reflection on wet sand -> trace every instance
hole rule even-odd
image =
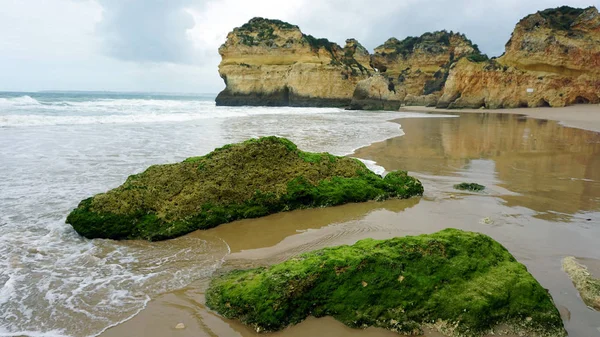
[[[462,114],[460,118],[444,119],[403,119],[399,121],[407,135],[387,140],[356,151],[357,157],[373,160],[388,170],[404,169],[421,174],[462,177],[475,180],[486,185],[495,184],[517,194],[501,196],[509,206],[522,206],[538,211],[537,216],[544,219],[562,221],[582,213],[600,210],[600,133],[562,127],[557,122],[529,119],[516,115],[490,114]]]
[[[229,245],[231,253],[237,253],[247,250],[273,246],[289,236],[311,229],[318,229],[325,226],[337,223],[343,223],[358,219],[375,210],[384,209],[394,212],[400,212],[417,204],[421,198],[414,198],[406,200],[389,200],[382,202],[369,202],[357,204],[344,205],[335,207],[311,209],[287,212],[271,215],[261,218],[243,220],[219,226],[209,231],[198,231],[189,235],[205,239],[208,236],[215,236],[221,238]]]

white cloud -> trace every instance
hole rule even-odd
[[[200,8],[192,8],[188,9],[195,19],[196,26],[188,32],[188,36],[192,39],[196,48],[210,51],[218,56],[217,49],[225,40],[227,35],[234,27],[241,26],[252,18],[258,16],[270,18],[275,18],[286,21],[293,21],[299,11],[306,6],[307,1],[303,0],[288,0],[283,3],[277,0],[250,1],[228,0],[213,1],[208,1]]]
[[[217,92],[224,87],[216,69],[220,60],[217,49],[224,42],[228,32],[256,16],[280,19],[300,26],[303,32],[343,44],[346,38],[354,37],[371,50],[393,36],[401,39],[409,35],[416,36],[428,31],[444,29],[463,32],[491,56],[501,54],[514,26],[522,17],[535,11],[566,4],[575,7],[597,6],[597,1],[583,0],[501,0],[490,1],[468,0],[383,0],[366,2],[362,0],[291,0],[285,1],[263,0],[57,0],[0,0],[0,90],[37,90],[46,89],[204,92]]]

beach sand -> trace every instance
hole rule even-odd
[[[455,114],[460,113],[486,113],[513,114],[524,115],[531,118],[551,120],[556,121],[565,126],[578,128],[593,131],[600,132],[600,105],[591,104],[585,105],[578,105],[556,108],[528,108],[506,109],[462,109],[458,110],[446,109],[438,109],[429,107],[415,106],[409,106],[401,107],[400,111],[422,112],[449,113]]]
[[[329,246],[352,243],[365,238],[381,239],[434,232],[450,227],[485,233],[501,243],[549,290],[562,315],[570,337],[587,337],[597,335],[600,328],[600,313],[589,310],[580,299],[569,278],[561,269],[561,260],[566,256],[582,257],[593,267],[600,263],[598,240],[600,236],[600,133],[561,127],[557,122],[525,118],[521,116],[502,114],[477,114],[461,111],[450,111],[461,114],[459,118],[415,118],[398,120],[406,134],[357,150],[353,156],[375,161],[389,170],[406,169],[423,182],[426,191],[423,198],[354,204],[325,208],[294,211],[225,224],[213,229],[188,234],[200,238],[218,238],[227,243],[231,250],[218,274],[235,268],[247,268],[274,264],[301,253]],[[101,337],[134,336],[215,336],[226,337],[271,336],[275,337],[330,336],[392,337],[399,335],[380,329],[354,330],[329,317],[311,318],[277,333],[259,334],[238,322],[222,318],[204,306],[204,294],[210,279],[201,279],[183,289],[156,296],[137,317],[104,332]],[[590,130],[600,130],[600,115],[593,115],[599,106],[582,107],[578,106],[561,109],[498,110],[512,114],[529,114],[534,118],[543,111],[550,113],[539,117]],[[477,182],[487,186],[485,193],[466,193],[454,190],[453,185],[462,181]],[[183,323],[186,329],[175,329],[179,323]],[[426,336],[442,336],[433,331]]]

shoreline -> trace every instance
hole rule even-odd
[[[231,245],[231,253],[225,257],[225,270],[270,265],[307,251],[325,247],[352,243],[368,237],[378,239],[435,232],[449,226],[485,233],[502,243],[522,262],[545,287],[553,290],[553,297],[568,329],[576,335],[586,328],[581,324],[594,316],[577,299],[577,294],[564,291],[573,286],[551,254],[583,256],[588,243],[574,250],[560,245],[544,252],[529,249],[527,244],[513,237],[529,237],[546,229],[547,222],[538,221],[525,212],[525,222],[513,220],[513,215],[495,201],[511,193],[497,186],[490,186],[489,194],[481,195],[457,192],[449,188],[458,180],[442,175],[429,176],[421,173],[430,188],[422,199],[344,205],[331,208],[315,209],[279,213],[261,218],[238,221],[207,230],[188,234],[196,237],[217,236]],[[255,331],[237,321],[225,319],[204,306],[204,295],[209,279],[201,279],[182,289],[161,294],[153,298],[143,310],[132,319],[106,330],[100,337],[117,337],[126,334],[133,336],[157,336],[171,334],[181,336],[226,336],[249,337],[258,335]],[[577,110],[580,106],[555,109],[552,119],[543,114],[549,109],[471,110],[446,110],[417,107],[403,107],[401,111],[461,114],[486,113],[522,115],[534,119],[549,119],[568,127],[600,132],[600,106],[585,106],[579,118],[580,125],[570,125],[567,113]],[[312,318],[278,332],[265,334],[274,337],[294,337],[317,331],[340,337],[350,334],[373,337],[386,337],[394,335],[387,330],[373,329],[367,330],[351,329],[329,317],[317,319]],[[392,140],[405,137],[401,135],[385,139],[357,149],[350,156],[373,161],[382,167],[388,166],[369,156],[386,157],[379,150]],[[252,237],[251,232],[261,232],[277,223],[281,228],[263,238]],[[491,225],[482,225],[481,220],[485,215],[504,213]],[[557,227],[558,236],[568,241],[575,241],[575,234]],[[592,254],[588,259],[599,264],[600,256]],[[443,337],[440,333],[430,331],[426,336]],[[174,327],[180,322],[185,324],[185,329],[179,330]],[[531,114],[527,114],[527,110],[542,110]],[[393,119],[389,122],[401,123],[402,119]],[[479,205],[479,209],[473,212],[472,205]],[[592,116],[597,108],[598,116]],[[450,214],[449,219],[441,214]],[[404,224],[396,228],[395,224]],[[571,319],[572,310],[575,318]]]
[[[550,108],[527,108],[505,109],[438,109],[434,107],[412,106],[405,106],[400,108],[399,111],[404,112],[439,113],[457,114],[470,113],[512,114],[515,115],[522,115],[532,119],[549,120],[558,121],[562,126],[581,129],[600,133],[600,105],[596,104],[583,104],[564,107]]]

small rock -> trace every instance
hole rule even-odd
[[[531,322],[532,321],[532,317],[527,317],[526,320],[527,322]]]
[[[364,281],[362,281],[362,286],[365,287],[369,284],[368,283]]]
[[[185,327],[184,323],[179,323],[175,326],[175,329],[181,330],[186,328]]]

